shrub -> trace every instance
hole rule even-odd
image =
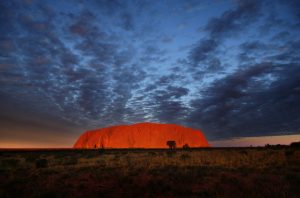
[[[101,154],[105,153],[105,151],[104,147],[99,149],[98,148],[98,152]]]
[[[156,156],[157,154],[157,153],[152,151],[147,153],[149,154],[147,155],[152,156]]]
[[[26,157],[25,161],[31,163],[35,161],[36,157],[31,155],[30,155]]]
[[[35,163],[37,169],[38,168],[44,168],[48,167],[48,163],[47,159],[37,159]]]
[[[62,164],[65,165],[73,165],[77,164],[78,160],[76,157],[68,157],[64,159]]]
[[[2,160],[1,166],[8,168],[14,168],[18,165],[20,161],[17,159],[4,159],[6,160]]]
[[[290,156],[294,154],[294,150],[289,149],[285,151],[285,156]]]
[[[176,153],[176,152],[172,150],[168,150],[170,151],[167,151],[166,155],[168,156],[166,157],[173,157]]]
[[[186,160],[190,158],[190,155],[186,154],[182,154],[180,157],[180,159],[185,161]]]

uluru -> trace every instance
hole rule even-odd
[[[167,141],[175,141],[178,148],[185,146],[194,147],[208,147],[210,146],[202,132],[202,131],[174,124],[146,123],[139,123],[131,125],[121,125],[92,130],[84,132],[78,139],[72,148],[168,148]]]

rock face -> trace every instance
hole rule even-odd
[[[140,148],[168,148],[167,141],[176,141],[176,147],[182,148],[186,144],[190,147],[208,147],[210,146],[201,131],[173,124],[144,123],[140,123],[132,125],[125,125],[115,126],[99,129],[88,131],[82,134],[72,148]]]

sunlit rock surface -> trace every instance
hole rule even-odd
[[[168,148],[166,142],[171,140],[176,141],[176,147],[182,147],[186,144],[190,147],[210,147],[206,139],[200,130],[185,127],[173,124],[144,123],[139,123],[132,125],[125,125],[115,126],[99,129],[88,131],[82,134],[74,145],[74,148],[141,148]]]

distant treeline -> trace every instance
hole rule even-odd
[[[278,144],[274,145],[266,144],[265,147],[268,148],[280,148],[289,147],[296,148],[300,148],[300,142],[293,142],[289,145],[284,145]]]

